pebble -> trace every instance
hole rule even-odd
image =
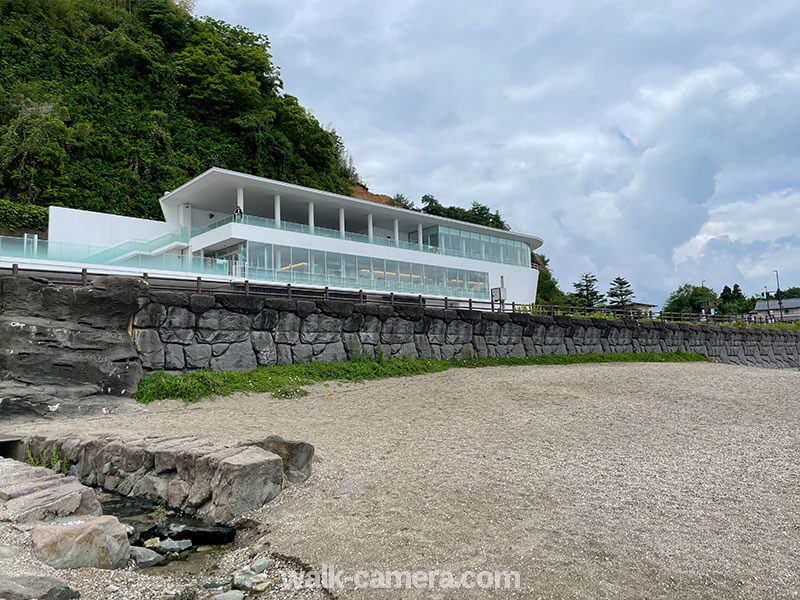
[[[0,546],[0,559],[12,559],[17,555],[17,551],[13,547],[7,546]]]
[[[167,539],[162,541],[158,545],[158,551],[163,552],[180,552],[189,549],[192,545],[191,540],[175,540]]]
[[[218,594],[213,596],[213,600],[243,600],[245,597],[244,593],[238,590],[233,590]]]
[[[232,585],[235,589],[247,591],[262,592],[274,585],[275,581],[270,577],[264,573],[258,574],[235,573],[232,578]]]
[[[262,558],[254,561],[250,566],[250,570],[254,573],[259,574],[270,568],[274,565],[274,560],[266,558]]]
[[[349,480],[343,480],[338,488],[334,494],[334,497],[337,498],[345,495],[350,493],[353,489],[352,484]]]

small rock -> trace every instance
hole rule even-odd
[[[131,557],[135,560],[137,568],[146,568],[160,564],[165,560],[163,556],[157,552],[148,548],[132,546],[131,549]]]
[[[144,546],[147,548],[158,548],[161,542],[160,538],[156,537],[152,538],[151,538],[144,541]]]
[[[222,581],[211,582],[204,584],[203,587],[205,589],[214,589],[226,587],[231,583],[227,580],[220,580]]]
[[[7,600],[28,600],[36,598],[44,600],[71,600],[80,597],[80,593],[69,586],[64,582],[54,578],[34,576],[22,576],[6,577],[0,576],[0,598]]]
[[[112,584],[112,585],[107,586],[106,591],[106,592],[113,593],[119,591],[120,588],[117,586]]]
[[[166,552],[179,552],[184,551],[188,549],[192,546],[192,542],[189,540],[177,540],[165,539],[167,540],[162,540],[158,546],[158,551],[163,553]]]
[[[250,570],[254,573],[259,574],[270,568],[274,565],[274,560],[266,558],[262,558],[253,562],[250,566]]]
[[[257,592],[263,592],[275,584],[274,580],[265,573],[248,575],[250,574],[237,573],[232,576],[232,587],[239,590]]]
[[[133,534],[135,530],[134,527],[128,524],[122,523],[124,524],[122,524],[125,529],[125,530],[129,537]]]
[[[13,558],[17,555],[17,551],[13,547],[7,546],[0,546],[0,559],[9,559]]]
[[[334,494],[334,497],[337,498],[348,494],[352,492],[353,486],[352,488],[352,483],[348,480],[343,480],[338,488]]]
[[[244,593],[238,590],[232,590],[219,594],[213,595],[213,600],[243,600],[245,597]]]

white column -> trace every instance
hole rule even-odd
[[[344,208],[339,208],[339,229],[341,238],[345,238],[345,213]]]
[[[315,217],[314,212],[314,202],[308,202],[308,225],[312,233],[313,233],[315,225],[314,218]]]
[[[243,213],[245,212],[244,199],[244,190],[242,187],[238,187],[240,188],[237,188],[237,205],[241,208]]]
[[[399,246],[399,221],[396,217],[393,221],[394,235],[395,246]]]
[[[417,228],[418,241],[419,249],[423,251],[423,228],[421,223],[418,223]]]
[[[368,235],[369,241],[372,242],[373,240],[373,217],[372,213],[369,213],[367,217],[367,221]]]
[[[274,219],[276,224],[280,224],[281,218],[281,199],[279,195],[274,195]]]
[[[191,204],[185,203],[180,205],[179,210],[179,225],[182,227],[191,226]]]

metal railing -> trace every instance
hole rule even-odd
[[[516,305],[514,311],[540,315],[557,316],[574,316],[590,318],[604,318],[628,320],[640,320],[670,322],[701,323],[713,324],[720,323],[732,323],[743,322],[749,324],[767,324],[781,322],[776,319],[757,315],[745,314],[717,314],[670,312],[638,309],[634,307],[586,307],[536,304],[538,305]]]
[[[201,276],[180,278],[161,275],[154,275],[145,271],[140,274],[123,275],[115,274],[115,276],[145,279],[152,289],[197,292],[219,292],[280,298],[322,300],[341,300],[367,304],[413,305],[451,309],[460,308],[472,310],[495,311],[510,310],[512,305],[506,305],[504,310],[498,303],[461,297],[437,296],[398,293],[368,289],[343,289],[327,286],[312,287],[287,283],[283,286],[279,283],[251,281],[247,279],[238,281],[221,281],[217,279],[205,279]],[[10,268],[0,266],[0,273],[9,272],[12,277],[29,275],[44,276],[53,284],[74,285],[88,285],[95,278],[109,276],[109,273],[93,272],[86,268],[79,270],[61,270],[55,271],[45,268],[21,267],[17,264],[12,264]]]
[[[415,305],[423,307],[541,315],[645,321],[676,322],[699,324],[733,323],[742,322],[749,324],[773,324],[780,321],[755,315],[711,315],[700,313],[682,313],[638,310],[634,308],[588,307],[549,305],[535,305],[426,295],[422,294],[385,293],[361,289],[341,289],[333,287],[309,287],[288,283],[284,285],[246,280],[238,281],[204,280],[200,275],[193,279],[151,275],[143,271],[141,275],[121,275],[134,278],[142,278],[154,289],[197,292],[219,292],[301,300],[340,300],[364,304]],[[108,273],[91,272],[86,268],[76,271],[52,271],[42,268],[20,268],[17,263],[9,267],[0,267],[0,273],[9,271],[13,278],[27,273],[40,276],[44,273],[51,283],[69,285],[88,285],[93,278],[108,276]]]

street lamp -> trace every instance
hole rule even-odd
[[[779,279],[778,270],[773,270],[776,275],[776,285],[777,287],[776,291],[778,300],[779,308],[780,320],[783,321],[783,311]]]

